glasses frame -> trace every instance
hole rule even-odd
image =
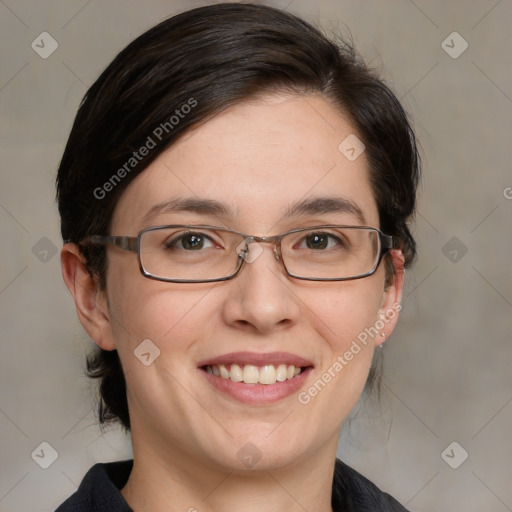
[[[208,225],[192,225],[179,224],[175,225],[168,225],[154,226],[143,229],[135,236],[109,235],[91,235],[84,244],[103,245],[112,245],[123,250],[137,253],[139,264],[139,268],[143,276],[147,278],[165,282],[178,283],[202,283],[226,281],[234,278],[240,271],[245,260],[243,251],[238,254],[238,266],[232,274],[220,278],[196,280],[188,279],[173,279],[156,276],[147,271],[142,264],[141,251],[141,239],[144,234],[151,231],[169,228],[210,229],[237,234],[244,238],[247,247],[252,242],[272,244],[276,259],[280,261],[287,275],[295,279],[313,281],[346,281],[359,279],[371,276],[375,273],[383,257],[393,246],[393,237],[383,233],[377,228],[366,226],[342,225],[320,225],[294,229],[277,235],[261,237],[247,234],[226,228]],[[368,272],[353,277],[331,278],[311,278],[299,276],[292,273],[287,268],[281,253],[281,242],[284,237],[290,234],[318,229],[326,229],[329,228],[347,228],[373,231],[378,234],[379,252],[374,267]]]

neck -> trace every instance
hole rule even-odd
[[[162,512],[170,510],[181,510],[191,512],[212,512],[222,510],[236,510],[240,512],[253,512],[264,510],[268,512],[302,512],[306,510],[315,510],[319,512],[332,512],[331,503],[332,483],[337,442],[337,437],[312,455],[278,469],[253,470],[242,472],[205,463],[178,449],[160,446],[156,442],[140,444],[133,440],[134,465],[129,479],[121,493],[134,512]]]

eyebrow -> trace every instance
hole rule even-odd
[[[235,217],[237,212],[226,204],[211,199],[203,198],[188,197],[186,198],[179,198],[173,199],[159,203],[152,207],[143,217],[144,222],[157,215],[161,214],[181,212],[191,212],[206,215],[213,215],[223,217]]]
[[[225,218],[235,218],[237,210],[224,203],[212,199],[193,197],[173,199],[156,204],[143,216],[143,223],[155,216],[161,214],[181,212],[190,212],[205,215],[213,215]],[[308,198],[289,205],[286,209],[282,219],[289,219],[293,217],[309,215],[332,213],[347,213],[355,216],[362,224],[366,223],[364,214],[359,206],[354,202],[348,199],[341,197],[319,197],[315,198]]]
[[[290,205],[286,210],[283,218],[288,219],[295,216],[334,213],[346,213],[354,215],[362,224],[366,223],[365,217],[360,207],[354,202],[348,199],[340,197],[320,197],[318,198],[308,198]]]

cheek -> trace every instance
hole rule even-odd
[[[315,293],[316,298],[305,299],[311,313],[311,320],[332,348],[338,351],[343,350],[361,333],[373,326],[377,320],[382,298],[382,291],[383,285],[377,275],[366,279],[337,283],[323,289],[321,294]]]
[[[377,320],[381,301],[380,280],[368,278],[367,282],[363,280],[341,283],[332,287],[326,287],[321,297],[315,301],[310,300],[307,320],[319,336],[320,346],[317,353],[322,354],[321,361],[314,380],[298,397],[299,403],[306,406],[305,410],[313,417],[320,415],[327,424],[338,425],[340,418],[346,418],[355,405],[363,391],[371,364],[374,351],[375,332],[372,328]]]
[[[171,409],[186,410],[192,407],[187,393],[183,393],[179,383],[185,380],[194,367],[192,354],[196,343],[208,322],[205,306],[207,302],[207,290],[186,291],[173,288],[171,291],[166,283],[150,280],[141,276],[142,281],[126,281],[113,292],[111,315],[113,319],[113,331],[126,380],[131,404],[138,404],[135,408],[144,407],[153,410],[166,402]]]
[[[150,339],[163,354],[171,347],[173,351],[173,358],[178,359],[184,352],[195,331],[204,324],[203,317],[206,313],[205,306],[209,289],[197,287],[193,290],[176,284],[170,285],[166,283],[144,278],[137,269],[120,269],[117,275],[111,274],[108,284],[110,309],[109,309],[114,337],[121,357],[129,352],[133,352],[143,340]]]

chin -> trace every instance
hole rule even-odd
[[[216,465],[221,466],[224,470],[240,473],[256,473],[262,471],[270,471],[282,469],[293,466],[299,459],[306,457],[308,452],[318,449],[313,447],[313,442],[309,443],[307,437],[302,433],[283,430],[279,435],[275,432],[268,435],[268,428],[262,428],[260,436],[239,436],[235,439],[230,439],[231,442],[223,444],[224,451],[217,451],[211,455]]]

